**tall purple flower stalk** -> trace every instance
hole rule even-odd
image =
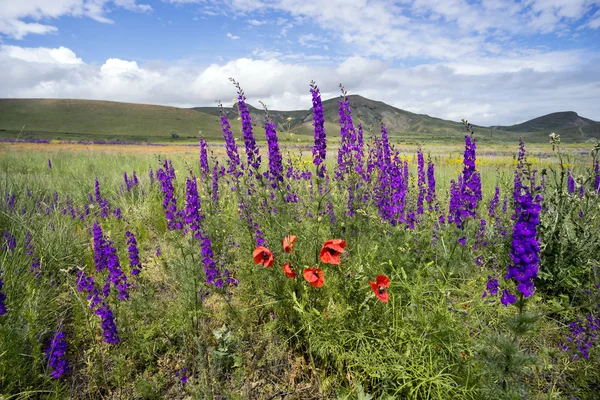
[[[325,163],[326,157],[326,149],[327,145],[326,134],[324,126],[323,106],[321,101],[320,90],[314,81],[311,81],[311,87],[310,91],[312,96],[312,102],[314,134],[314,145],[312,150],[313,156],[313,163],[316,167],[318,177],[324,178],[326,171],[326,167]]]
[[[252,166],[257,171],[260,167],[261,161],[261,157],[259,154],[259,149],[256,144],[253,133],[251,118],[249,110],[246,104],[246,97],[238,82],[231,78],[230,79],[237,89],[238,99],[238,107],[242,123],[242,131],[244,140],[248,166]]]
[[[120,343],[120,339],[118,335],[117,328],[114,319],[113,313],[108,304],[103,303],[94,313],[101,318],[101,325],[103,332],[105,342],[111,344],[116,345]]]
[[[86,291],[88,295],[87,300],[90,301],[89,307],[93,311],[101,303],[102,299],[98,290],[95,285],[94,280],[92,276],[86,276],[84,272],[80,270],[76,273],[77,281],[77,289],[79,292]]]
[[[417,207],[417,214],[423,214],[424,210],[423,206],[424,202],[425,195],[427,190],[426,185],[426,179],[424,161],[424,157],[421,149],[418,149],[417,154],[417,172],[418,170],[417,179],[418,190]]]
[[[535,290],[534,281],[537,277],[539,265],[539,244],[537,240],[537,226],[540,222],[539,218],[542,196],[538,194],[534,196],[533,188],[525,182],[524,166],[525,152],[523,141],[520,145],[520,155],[515,173],[514,198],[516,222],[513,229],[512,242],[512,248],[510,254],[511,262],[507,267],[509,272],[504,276],[504,280],[514,279],[517,284],[517,289],[526,297],[531,296]]]
[[[219,104],[220,109],[221,107],[220,123],[222,130],[225,143],[226,152],[228,156],[228,168],[227,173],[232,175],[238,179],[241,175],[241,163],[240,159],[237,145],[235,139],[231,130],[230,124],[221,104]]]
[[[2,291],[4,284],[4,283],[1,276],[2,271],[0,271],[0,316],[4,315],[7,313],[7,309],[5,303],[6,299],[6,296]]]
[[[572,171],[569,167],[567,177],[567,184],[568,192],[570,193],[574,193],[575,191],[575,178],[574,180],[572,173]]]
[[[343,180],[345,175],[352,169],[352,155],[353,139],[356,139],[356,135],[353,123],[350,105],[348,100],[347,93],[342,85],[340,83],[340,88],[342,92],[341,98],[338,103],[339,104],[340,130],[341,141],[338,151],[338,166],[336,172],[336,177],[341,180]]]
[[[269,168],[265,175],[271,182],[272,188],[277,188],[282,181],[283,183],[283,169],[282,158],[278,143],[275,123],[273,123],[272,119],[267,116],[264,125],[266,134],[266,138],[268,146],[268,153],[269,157],[268,166]]]
[[[201,239],[201,235],[200,231],[201,227],[201,222],[204,217],[201,211],[200,201],[197,188],[196,177],[192,175],[186,179],[186,206],[184,216],[184,221],[197,239]]]
[[[142,265],[139,258],[139,252],[137,246],[137,241],[135,235],[131,232],[126,230],[126,234],[128,246],[128,254],[130,261],[130,265],[132,269],[131,274],[135,276],[139,274],[141,270]]]
[[[490,200],[488,212],[489,217],[494,218],[496,215],[496,210],[499,204],[500,187],[496,184],[494,197]]]
[[[49,169],[52,169],[52,163],[50,159],[49,160],[48,158],[47,163]]]
[[[94,247],[94,258],[97,270],[101,271],[106,268],[108,271],[107,281],[102,291],[104,298],[107,298],[110,292],[110,287],[111,283],[115,286],[118,292],[118,298],[121,300],[127,300],[129,296],[128,292],[129,286],[126,276],[123,272],[115,249],[112,242],[104,237],[100,224],[94,223],[93,227]]]
[[[126,189],[129,193],[133,188],[139,184],[139,181],[136,175],[135,171],[134,170],[131,178],[128,177],[126,170],[123,175],[124,180],[126,187]]]
[[[435,208],[436,212],[438,208],[436,201],[436,187],[435,172],[435,168],[434,163],[430,160],[428,160],[427,169],[427,194],[426,199],[429,206],[429,210],[431,211]]]
[[[50,343],[46,349],[46,354],[48,361],[48,366],[52,369],[51,374],[52,378],[57,379],[61,378],[63,374],[70,372],[70,367],[68,362],[66,359],[67,344],[64,332],[58,331],[53,337]]]
[[[164,198],[163,201],[163,210],[164,208],[167,222],[167,228],[170,230],[182,229],[182,224],[178,217],[177,204],[177,199],[175,195],[175,190],[173,182],[175,178],[175,172],[170,161],[165,159],[163,163],[163,168],[159,168],[156,173],[157,178],[161,184]]]
[[[201,234],[202,262],[203,260],[205,274],[206,276],[206,281],[209,285],[213,285],[218,288],[222,288],[224,284],[219,271],[214,260],[211,242],[207,234]]]
[[[467,218],[475,218],[478,202],[482,200],[481,180],[479,172],[476,169],[476,145],[475,138],[471,135],[465,135],[465,149],[463,163],[464,165],[462,173],[459,177],[458,182],[458,187],[456,191],[451,191],[451,203],[454,207],[449,216],[449,221],[455,223],[458,228],[463,229]]]
[[[100,210],[100,217],[103,218],[107,218],[109,215],[110,209],[110,205],[108,201],[102,197],[100,189],[100,185],[97,177],[95,180],[95,195],[96,201]]]
[[[200,168],[202,179],[206,178],[210,172],[208,160],[207,148],[207,144],[203,137],[200,137],[199,141],[200,147],[200,151],[199,160]]]

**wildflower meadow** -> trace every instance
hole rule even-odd
[[[563,147],[557,134],[533,154],[526,138],[507,146],[482,146],[467,120],[460,152],[402,143],[402,136],[390,136],[385,125],[365,127],[355,121],[343,86],[339,102],[339,131],[326,132],[319,86],[311,82],[314,142],[297,145],[282,144],[276,124],[267,116],[264,121],[252,121],[241,84],[233,81],[242,130],[234,131],[224,110],[219,118],[224,141],[207,143],[202,136],[189,155],[165,154],[159,145],[146,152],[64,151],[61,144],[42,141],[22,152],[8,141],[0,149],[0,399],[74,398],[139,399],[598,399],[600,391],[600,175],[598,144],[590,143],[579,153]]]

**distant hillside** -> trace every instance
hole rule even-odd
[[[542,116],[516,125],[500,127],[497,128],[504,130],[515,132],[534,132],[553,131],[587,126],[597,124],[598,122],[579,116],[576,112],[570,111],[564,112],[557,112]]]
[[[215,140],[221,139],[221,130],[218,117],[188,109],[171,107],[103,101],[59,99],[0,99],[0,133],[5,134],[19,132],[24,127],[21,137],[33,136],[38,137],[59,138],[65,140],[110,140],[151,142],[168,141],[196,140],[200,129],[207,138]],[[232,121],[232,125],[235,129],[241,125],[236,121]]]
[[[162,106],[102,101],[61,99],[0,99],[0,137],[40,138],[70,140],[97,140],[151,142],[188,142],[197,140],[199,130],[209,140],[217,141],[222,140],[219,116],[220,110],[216,107],[199,107],[190,109]],[[466,133],[461,123],[409,112],[378,101],[371,100],[358,95],[350,95],[349,100],[355,125],[363,124],[366,137],[371,132],[378,133],[381,121],[387,126],[390,137],[398,141],[411,142],[438,141],[450,138],[458,139]],[[584,141],[590,138],[600,138],[600,123],[578,116],[574,111],[551,114],[513,126],[487,128],[476,126],[475,130],[480,140],[515,141],[521,135],[529,141],[546,141],[549,132],[560,133],[564,141]],[[268,111],[281,132],[292,132],[295,136],[280,134],[280,141],[311,141],[313,133],[312,109],[289,111]],[[338,97],[323,102],[326,132],[331,143],[339,139]],[[249,106],[253,123],[256,128],[257,140],[264,141],[262,126],[265,116],[264,110]],[[226,108],[234,134],[241,137],[237,108]]]
[[[465,131],[461,122],[449,121],[420,114],[416,114],[394,107],[382,102],[368,99],[358,95],[349,95],[349,101],[355,126],[362,123],[366,131],[379,131],[379,125],[383,122],[386,126],[391,136],[421,136],[432,135],[436,137],[442,136],[462,136]],[[312,108],[306,110],[284,111],[269,111],[269,114],[277,124],[280,129],[286,129],[287,118],[291,116],[290,126],[291,130],[303,136],[311,136],[313,131],[312,120]],[[339,132],[339,97],[323,101],[323,107],[326,131],[331,132]],[[254,123],[261,124],[265,117],[265,111],[249,106],[250,113]],[[218,115],[220,110],[216,107],[198,107],[193,110],[213,115]],[[239,116],[237,108],[224,108],[230,113],[231,119]],[[488,129],[484,128],[487,134]]]

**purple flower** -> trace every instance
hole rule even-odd
[[[115,345],[119,344],[120,340],[112,311],[107,303],[102,303],[101,307],[98,308],[94,313],[101,318],[101,326],[103,330],[103,334],[105,342],[111,344]]]
[[[314,145],[312,150],[313,156],[313,163],[316,167],[317,171],[317,176],[324,178],[326,170],[325,164],[327,143],[324,125],[323,107],[321,101],[320,90],[314,81],[311,81],[311,87],[310,91],[312,96],[312,103],[314,134]]]
[[[207,148],[207,144],[203,137],[200,137],[200,154],[199,158],[200,168],[202,179],[205,179],[206,177],[210,172],[208,161]]]
[[[220,273],[217,268],[214,258],[211,242],[207,234],[200,233],[202,260],[204,265],[204,269],[206,278],[206,283],[213,285],[219,289],[223,287],[223,281],[220,276]]]
[[[179,215],[177,209],[177,199],[175,195],[175,190],[173,182],[175,178],[175,172],[170,161],[166,159],[163,163],[163,168],[159,168],[156,173],[157,178],[161,184],[164,198],[163,199],[163,208],[165,211],[165,215],[167,222],[167,228],[170,230],[182,229],[182,222],[178,218]]]
[[[499,284],[497,278],[492,278],[489,274],[488,277],[488,281],[486,287],[486,292],[485,290],[481,298],[484,298],[489,294],[494,296],[498,294],[499,288]]]
[[[421,149],[418,149],[417,154],[417,184],[419,192],[418,191],[417,206],[417,214],[423,214],[424,210],[423,205],[426,192],[426,180],[424,164],[424,157]]]
[[[429,210],[431,211],[434,209],[433,204],[436,200],[436,188],[435,171],[435,167],[433,162],[429,159],[427,169],[427,180],[428,186],[426,199],[429,206]],[[436,203],[435,208],[437,212],[438,207]]]
[[[338,103],[339,105],[340,128],[341,142],[338,151],[338,166],[336,172],[336,177],[342,181],[346,174],[352,170],[352,154],[351,154],[356,138],[356,134],[352,119],[351,111],[347,94],[343,86],[340,83],[340,88],[342,92],[341,98]]]
[[[476,169],[476,141],[472,134],[465,136],[465,149],[463,162],[464,166],[462,173],[459,177],[458,182],[451,186],[451,193],[449,221],[455,223],[458,228],[463,229],[466,219],[476,216],[476,211],[478,203],[482,198],[480,174]]]
[[[110,284],[112,283],[116,288],[118,292],[118,298],[121,300],[127,300],[129,296],[128,292],[129,286],[126,276],[122,271],[116,250],[110,240],[105,239],[101,228],[99,224],[94,223],[93,227],[94,245],[94,258],[96,265],[96,269],[100,272],[106,268],[108,271],[107,281],[102,291],[104,298],[107,298],[110,292]]]
[[[70,368],[65,356],[67,349],[67,344],[64,332],[58,331],[54,336],[46,350],[46,354],[48,361],[48,366],[52,369],[51,374],[52,378],[57,379],[61,378],[64,373],[70,372]]]
[[[500,189],[498,185],[496,185],[494,197],[490,201],[489,205],[488,214],[491,217],[495,217],[496,209],[499,204],[499,201]]]
[[[246,98],[244,92],[236,81],[231,78],[230,79],[234,84],[237,89],[238,99],[237,97],[238,102],[237,102],[240,115],[242,122],[242,131],[244,140],[248,166],[252,166],[256,170],[260,169],[261,159],[259,153],[259,149],[256,144],[253,134],[252,125],[249,109],[245,102]]]
[[[570,332],[565,338],[565,342],[559,346],[566,351],[572,353],[572,359],[576,360],[581,357],[588,359],[590,354],[589,353],[592,348],[598,341],[598,336],[600,328],[600,318],[594,314],[589,314],[585,320],[577,319],[576,321],[572,321],[569,326]]]
[[[6,299],[6,295],[2,292],[2,289],[4,285],[2,278],[0,276],[0,316],[4,315],[7,313],[7,309],[5,303]],[[0,273],[2,272],[1,270]]]
[[[182,368],[184,369],[178,370],[175,374],[175,376],[179,378],[182,385],[185,385],[188,381],[188,376],[186,375],[187,371],[187,367]]]
[[[509,289],[504,289],[501,296],[501,301],[504,306],[508,306],[508,304],[513,304],[517,301],[516,300],[515,296],[511,294],[508,290]]]
[[[90,308],[92,311],[101,303],[102,299],[97,288],[96,288],[93,277],[84,275],[86,274],[82,271],[78,271],[76,275],[77,279],[77,288],[80,292],[85,290],[88,295],[87,300],[90,301]]]
[[[568,192],[570,193],[574,193],[575,191],[575,180],[573,177],[571,169],[569,167],[568,171],[567,180],[567,184]]]
[[[14,251],[16,247],[16,240],[15,236],[11,234],[8,230],[5,230],[3,234],[3,238],[5,242],[5,243],[2,249],[5,251],[15,252]]]
[[[52,164],[50,159],[48,159],[47,162],[48,168],[51,169],[52,169]]]
[[[128,253],[130,261],[130,265],[132,269],[131,272],[132,275],[138,275],[141,271],[142,265],[139,258],[139,253],[138,251],[136,238],[134,234],[129,231],[126,231],[126,234],[128,246]]]
[[[463,236],[462,237],[458,239],[458,243],[459,243],[463,246],[467,245],[466,244],[466,238],[467,237]]]
[[[271,181],[271,185],[274,189],[278,187],[279,183],[283,181],[283,170],[282,157],[280,152],[276,130],[276,126],[271,119],[267,117],[264,124],[267,139],[269,160],[268,165],[268,172],[265,172],[265,176]]]
[[[531,186],[525,184],[524,164],[525,154],[524,143],[520,142],[520,154],[514,180],[514,195],[515,223],[512,236],[511,263],[507,266],[508,272],[504,277],[505,280],[513,278],[517,284],[517,289],[526,297],[531,296],[535,290],[533,280],[537,278],[539,265],[539,245],[536,238],[541,208],[540,203],[542,199],[540,193],[534,197]]]
[[[96,178],[95,181],[95,195],[96,201],[100,209],[100,217],[102,218],[106,218],[109,216],[110,206],[108,200],[102,198],[99,181],[98,182],[98,178]]]
[[[226,173],[233,174],[237,178],[241,177],[242,172],[239,170],[241,166],[237,145],[230,126],[229,122],[221,104],[218,105],[221,109],[220,122],[222,128],[223,136],[225,142],[225,146],[228,157],[228,163],[229,167]]]
[[[196,177],[192,175],[192,176],[186,179],[186,206],[184,216],[184,221],[189,227],[189,228],[193,233],[196,238],[200,239],[200,235],[201,221],[205,218],[202,214],[198,192],[197,188]]]

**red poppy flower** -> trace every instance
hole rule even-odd
[[[306,268],[303,273],[305,279],[311,286],[319,288],[323,286],[324,282],[324,274],[321,268],[313,267],[311,268]]]
[[[388,302],[389,295],[388,297],[387,289],[390,285],[390,279],[385,275],[381,274],[376,277],[376,282],[368,281],[371,287],[377,298],[386,303]]]
[[[287,276],[291,279],[295,279],[296,275],[296,271],[292,269],[290,264],[284,264],[283,266],[283,270],[286,276]]]
[[[294,244],[296,240],[296,236],[292,235],[287,235],[283,240],[283,248],[284,252],[289,253],[293,251],[294,249]]]
[[[320,257],[321,261],[328,264],[339,265],[340,263],[340,253],[345,253],[346,241],[339,239],[332,239],[334,240],[329,240],[324,243],[322,248],[320,252]]]
[[[265,267],[272,267],[274,262],[274,257],[272,253],[268,248],[262,246],[258,246],[253,252],[253,259],[255,264],[262,265]]]

